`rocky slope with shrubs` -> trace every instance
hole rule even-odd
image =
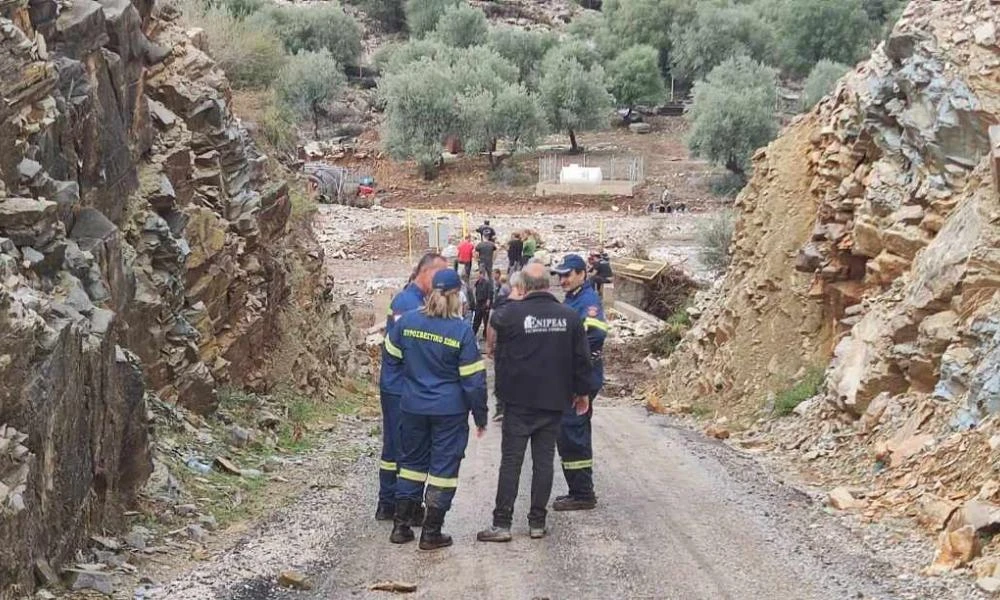
[[[352,361],[345,322],[325,298],[321,253],[287,184],[268,175],[268,163],[230,111],[227,78],[205,54],[201,36],[177,27],[173,11],[160,12],[147,0],[12,1],[0,3],[0,382],[0,598],[19,597],[33,589],[35,578],[49,579],[90,533],[119,526],[121,514],[151,471],[148,401],[154,396],[204,414],[215,410],[218,389],[229,386],[265,392],[280,381],[310,394],[323,390]]]
[[[690,410],[696,405],[738,424],[748,437],[771,433],[770,439],[828,485],[847,484],[830,502],[873,518],[886,513],[914,517],[941,538],[935,569],[967,565],[983,550],[997,552],[991,534],[1000,523],[1000,485],[992,468],[1000,450],[997,413],[1000,408],[1000,204],[989,128],[1000,121],[1000,61],[995,4],[986,0],[959,3],[913,0],[887,40],[809,113],[796,119],[775,142],[755,154],[753,178],[737,200],[739,219],[733,244],[734,261],[719,293],[669,362],[649,401],[660,410]],[[997,561],[989,557],[973,563],[983,588],[997,587]],[[790,403],[788,391],[824,368],[826,376]],[[776,421],[768,417],[793,408],[796,414]]]

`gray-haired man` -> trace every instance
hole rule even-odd
[[[510,531],[521,469],[527,444],[531,440],[533,471],[531,493],[531,506],[528,518],[531,538],[540,538],[545,536],[546,507],[551,493],[555,446],[564,413],[573,405],[579,415],[589,410],[590,357],[582,318],[574,310],[561,304],[549,291],[549,274],[544,265],[530,264],[518,273],[523,279],[526,295],[519,301],[508,303],[494,314],[492,325],[495,331],[496,377],[498,397],[503,398],[502,456],[492,528],[480,532],[477,537],[480,541],[500,542],[512,540]]]

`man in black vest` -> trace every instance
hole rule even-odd
[[[502,431],[502,455],[493,525],[476,536],[479,541],[510,542],[514,506],[519,485],[519,478],[527,443],[531,440],[533,473],[531,491],[531,507],[528,515],[530,538],[537,539],[545,536],[546,506],[551,495],[555,446],[563,416],[573,405],[578,414],[585,414],[589,408],[590,353],[582,318],[573,309],[563,305],[549,292],[549,275],[544,265],[530,262],[520,273],[526,294],[522,300],[508,303],[494,313],[491,324],[495,331],[497,371],[496,376],[497,394],[504,396],[505,404]]]

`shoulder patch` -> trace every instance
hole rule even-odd
[[[591,306],[587,309],[587,313],[589,317],[597,317],[599,313],[599,310],[597,306]]]

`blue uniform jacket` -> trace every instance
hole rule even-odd
[[[461,319],[430,318],[422,310],[407,312],[395,325],[384,343],[390,369],[402,368],[404,382],[401,406],[403,411],[415,414],[444,416],[462,414],[471,411],[477,426],[484,427],[487,422],[487,391],[486,368],[470,326]]]
[[[424,294],[416,284],[410,283],[392,299],[387,316],[385,339],[387,339],[398,322],[404,314],[422,307],[424,303]],[[386,350],[383,345],[382,356],[382,367],[380,373],[380,392],[401,395],[403,391],[403,376],[402,369],[390,367]]]
[[[609,328],[603,310],[601,299],[588,280],[578,289],[566,294],[564,303],[575,310],[583,319],[592,360],[593,368],[591,372],[591,393],[596,393],[602,388],[604,381],[604,374],[602,356],[604,343]]]

